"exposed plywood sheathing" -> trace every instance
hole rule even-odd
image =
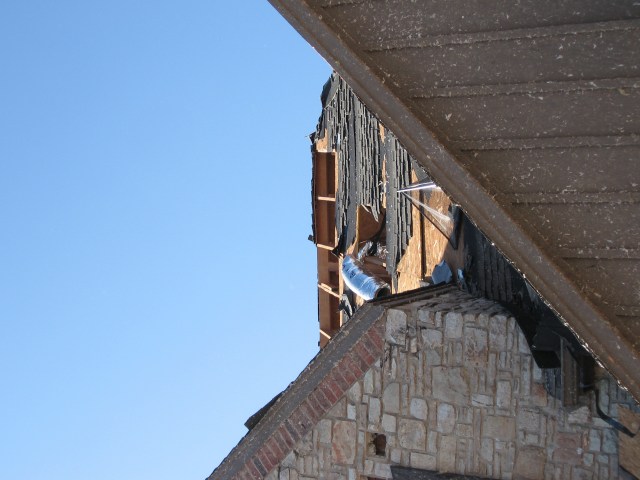
[[[346,2],[299,0],[270,0],[288,20],[330,62],[363,101],[398,138],[411,154],[539,291],[606,366],[635,396],[640,399],[640,169],[638,165],[640,144],[640,4],[632,1],[593,0],[497,2],[490,4],[457,0],[416,2],[408,0]]]

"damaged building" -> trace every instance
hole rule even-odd
[[[317,246],[319,353],[292,384],[248,421],[249,432],[211,475],[209,479],[335,480],[462,478],[640,478],[640,365],[638,361],[640,206],[638,91],[640,8],[632,2],[501,2],[492,6],[468,2],[356,1],[352,2],[273,0],[273,4],[337,70],[322,90],[322,114],[312,138],[312,240]]]

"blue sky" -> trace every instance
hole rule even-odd
[[[243,421],[292,381],[318,350],[315,251],[307,237],[311,232],[309,135],[320,113],[319,95],[331,69],[266,1],[108,2],[24,1],[0,5],[0,325],[0,479],[204,479],[246,432]]]

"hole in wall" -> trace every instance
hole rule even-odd
[[[375,433],[371,433],[370,438],[370,443],[371,447],[370,450],[373,455],[378,456],[386,456],[386,450],[387,442],[385,434]]]

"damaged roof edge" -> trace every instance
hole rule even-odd
[[[351,48],[348,42],[325,24],[319,14],[304,0],[268,0],[285,18],[345,79],[363,101],[401,141],[413,157],[421,163],[444,191],[460,204],[471,219],[494,243],[561,316],[618,381],[629,390],[636,400],[640,400],[640,370],[636,366],[639,360],[629,340],[611,324],[603,310],[588,300],[560,269],[548,252],[541,249],[489,192],[465,169],[460,161],[438,141],[433,134]]]

